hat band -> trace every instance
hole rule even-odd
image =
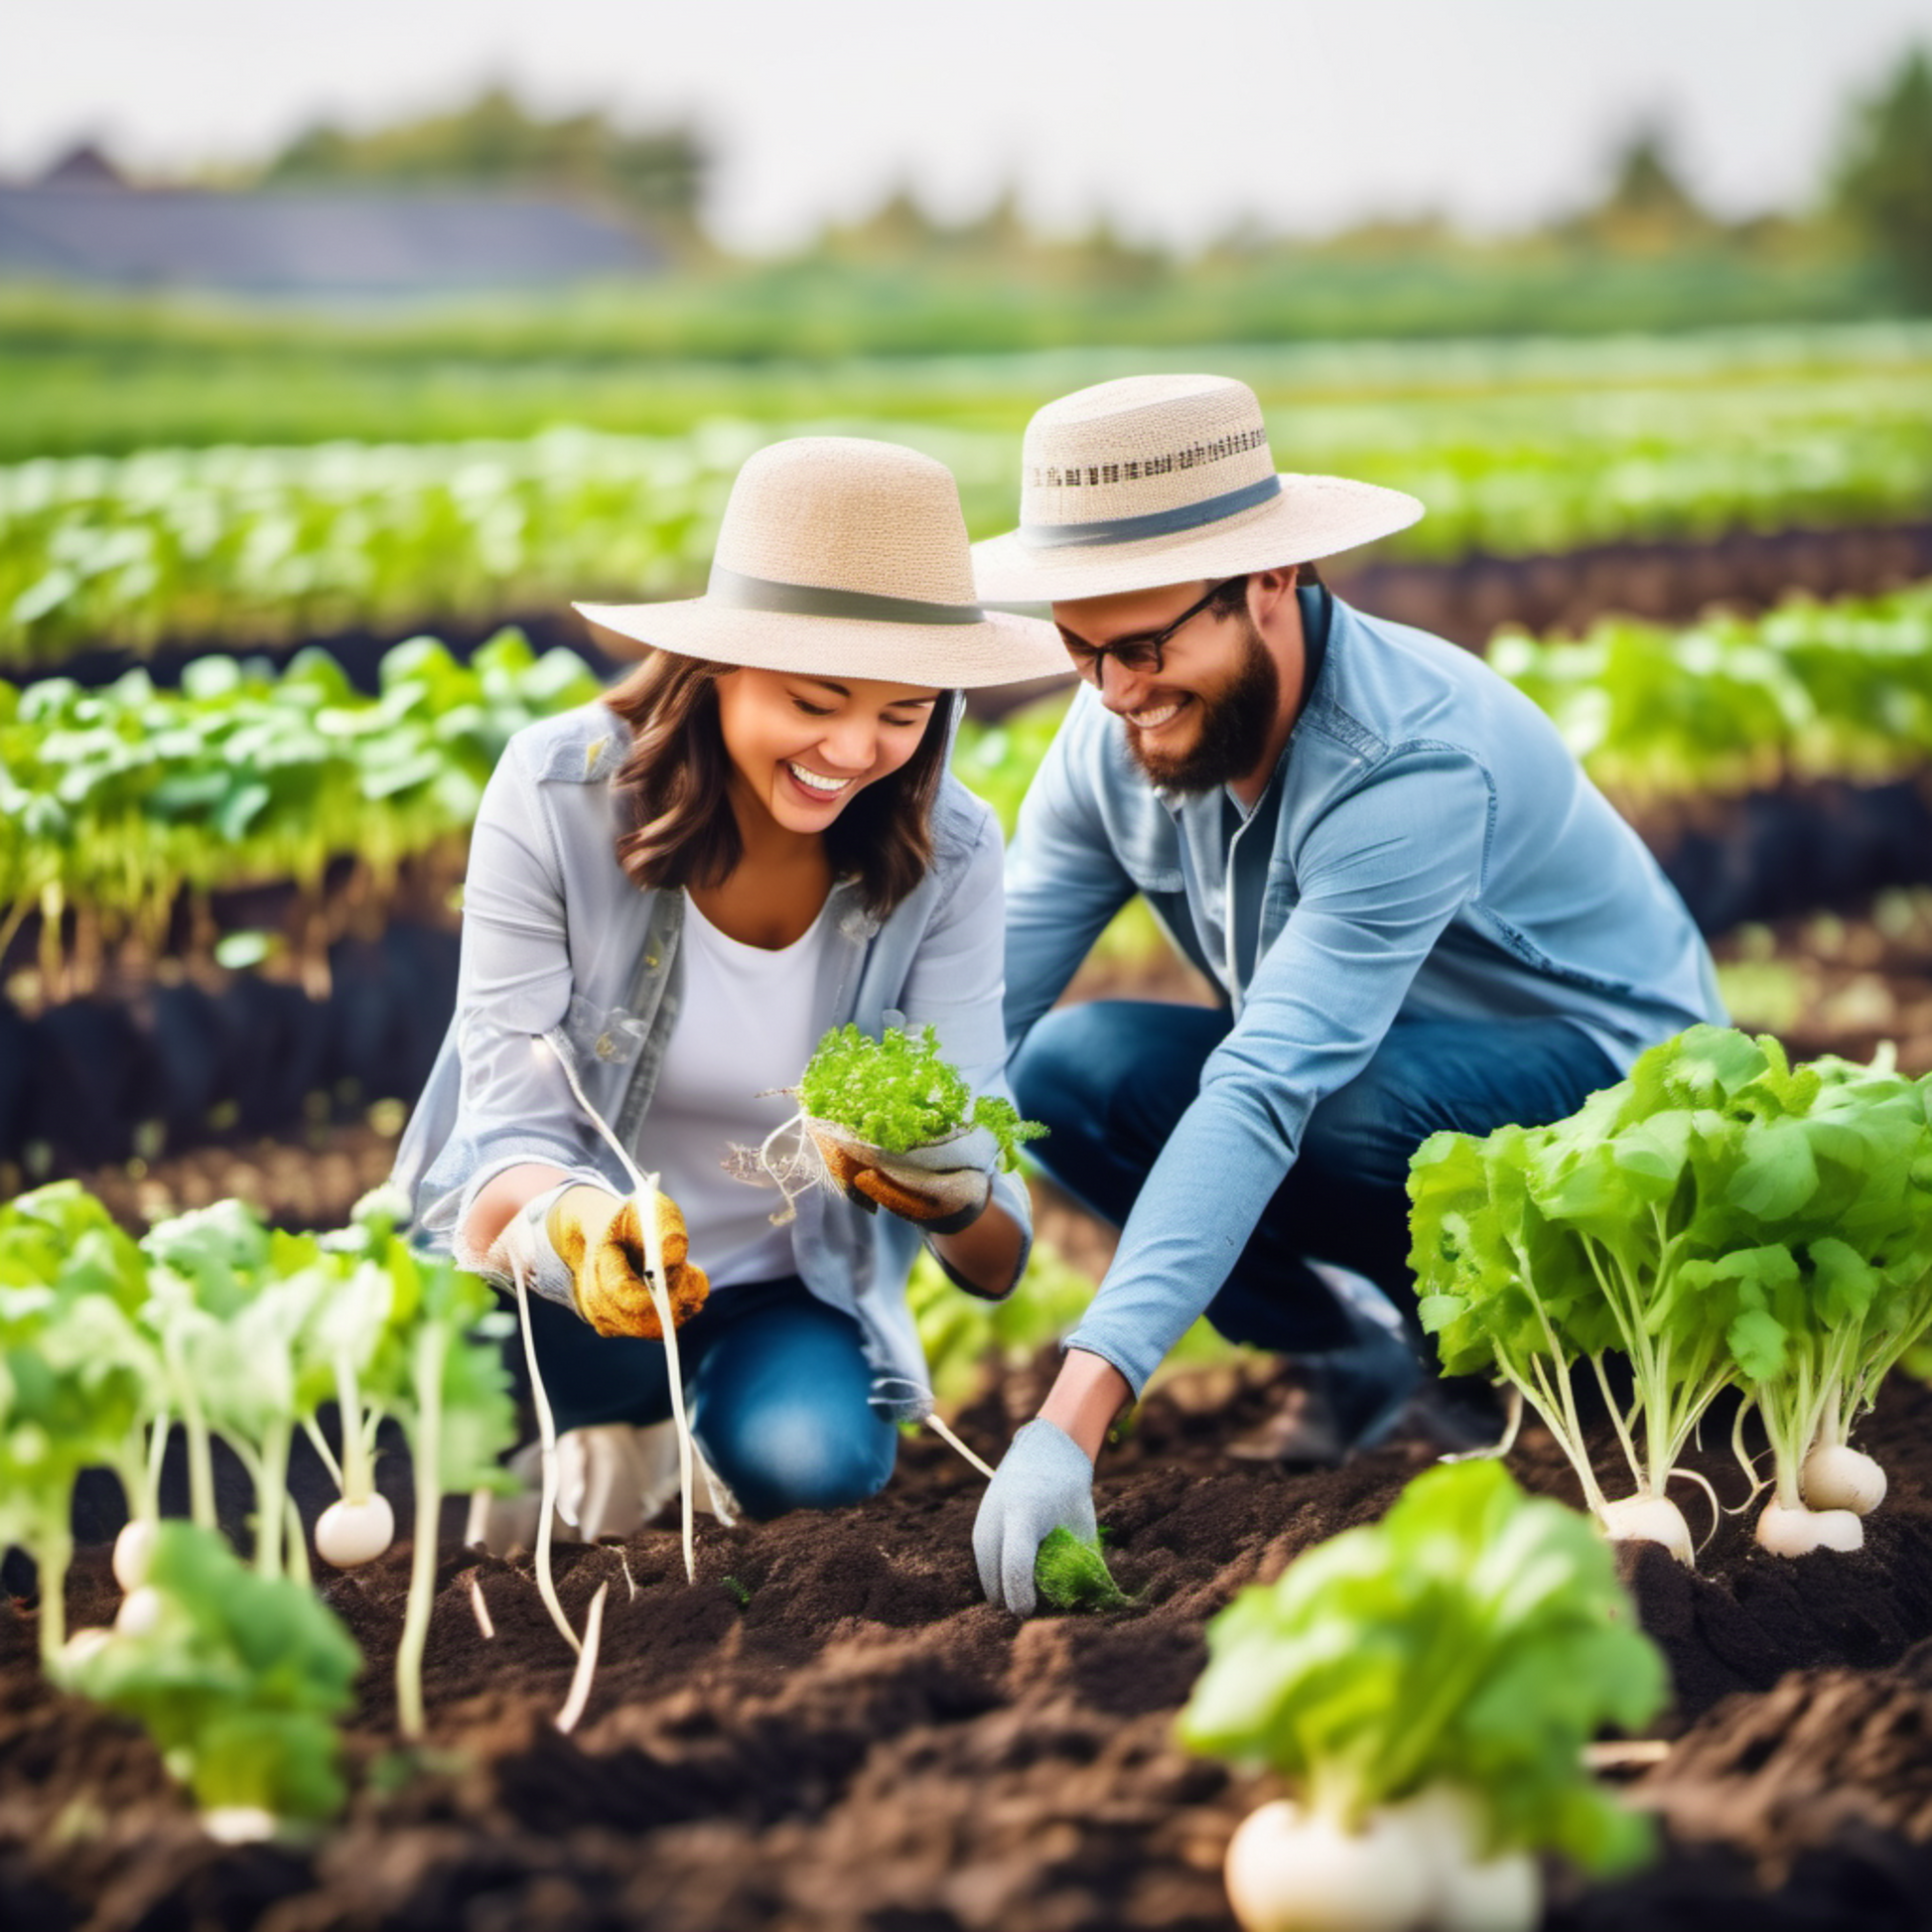
[[[1022,525],[1019,534],[1023,543],[1034,548],[1073,547],[1127,542],[1197,528],[1255,507],[1282,494],[1279,475],[1271,474],[1257,482],[1218,495],[1166,510],[1126,517],[1067,524]]]
[[[951,605],[766,579],[738,573],[714,563],[708,583],[707,602],[731,608],[794,615],[885,622],[941,625],[971,625],[989,621],[978,604]]]

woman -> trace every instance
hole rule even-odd
[[[944,769],[959,689],[1062,671],[1065,657],[1050,625],[978,610],[955,484],[941,465],[894,445],[827,437],[775,444],[745,465],[728,502],[706,596],[680,604],[579,608],[602,628],[650,647],[640,667],[597,704],[518,733],[488,784],[471,845],[457,1015],[397,1158],[423,1235],[503,1284],[515,1253],[530,1266],[537,1355],[560,1430],[657,1423],[669,1414],[669,1389],[628,1182],[584,1103],[662,1184],[661,1232],[695,1434],[706,1459],[752,1516],[847,1503],[878,1492],[893,1468],[897,1422],[930,1406],[923,1360],[902,1288],[922,1236],[961,1286],[998,1298],[1020,1277],[1030,1236],[1026,1194],[1014,1175],[849,1167],[781,1221],[782,1197],[728,1173],[735,1151],[758,1146],[793,1109],[784,1096],[827,1027],[932,1026],[973,1088],[1003,1093],[1001,842],[990,813]]]

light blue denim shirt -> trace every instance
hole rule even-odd
[[[680,1009],[682,892],[637,890],[615,860],[620,804],[612,783],[629,744],[624,727],[600,701],[517,732],[486,786],[473,834],[465,895],[457,1013],[400,1145],[393,1177],[414,1203],[415,1227],[432,1246],[449,1250],[484,1183],[506,1168],[537,1161],[628,1193],[623,1169],[573,1097],[557,1056],[568,1053],[589,1098],[626,1148],[634,1148]],[[1001,837],[990,810],[948,774],[933,805],[933,860],[922,882],[881,922],[866,911],[851,881],[834,885],[820,1008],[876,1036],[887,1027],[934,1025],[944,1050],[974,1090],[1012,1097],[1003,1072]],[[872,1404],[895,1418],[921,1415],[931,1405],[925,1361],[903,1292],[920,1237],[911,1225],[884,1211],[869,1216],[831,1190],[813,1189],[798,1199],[793,1251],[799,1275],[814,1296],[858,1320],[873,1377]],[[1028,1193],[1017,1175],[1000,1175],[994,1197],[1030,1231]]]
[[[1642,843],[1590,783],[1545,715],[1472,653],[1406,625],[1369,619],[1311,587],[1301,592],[1305,625],[1327,639],[1310,694],[1267,791],[1250,815],[1223,790],[1187,798],[1153,788],[1130,759],[1122,725],[1083,687],[1026,798],[1007,865],[1007,1030],[1014,1050],[1060,992],[1102,927],[1135,892],[1144,895],[1175,943],[1227,993],[1235,1021],[1139,1196],[1104,1286],[1069,1343],[1105,1357],[1138,1389],[1217,1291],[1294,1160],[1311,1109],[1361,1071],[1398,1016],[1567,1019],[1625,1069],[1642,1048],[1696,1022],[1724,1020],[1711,959],[1684,905]]]

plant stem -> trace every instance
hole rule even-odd
[[[51,1510],[30,1551],[37,1568],[40,1593],[39,1646],[43,1668],[52,1668],[65,1644],[67,1633],[65,1587],[73,1547],[69,1521],[70,1491],[63,1493],[58,1510]]]
[[[433,1602],[441,1495],[440,1445],[443,1372],[449,1337],[444,1322],[430,1321],[417,1333],[411,1371],[417,1412],[411,1447],[415,1477],[415,1520],[409,1594],[395,1661],[399,1727],[404,1737],[414,1742],[424,1735],[425,1724],[421,1674],[424,1650]]]

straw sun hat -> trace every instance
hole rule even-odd
[[[1055,628],[1042,621],[983,611],[974,594],[970,552],[954,478],[942,464],[901,446],[864,439],[821,437],[780,441],[750,458],[735,481],[719,532],[707,592],[697,599],[654,604],[574,606],[590,622],[638,643],[732,664],[823,677],[867,678],[952,689],[1016,682],[1068,671],[1068,660]]]
[[[1024,438],[1021,528],[973,549],[979,595],[1000,602],[1071,601],[1193,581],[1226,578],[1321,558],[1402,529],[1423,515],[1423,504],[1404,492],[1335,477],[1276,473],[1258,398],[1246,384],[1212,375],[1158,375],[1111,380],[1052,402],[1035,414]]]

